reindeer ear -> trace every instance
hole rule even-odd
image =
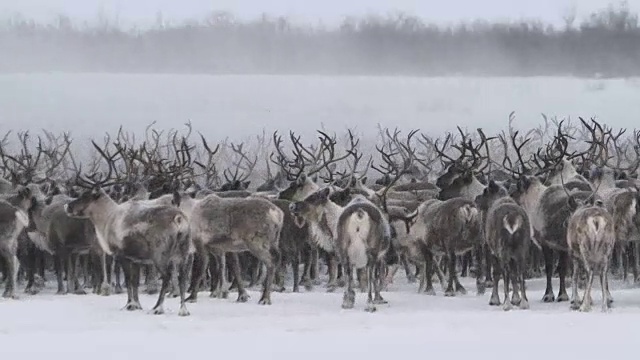
[[[366,185],[368,178],[369,177],[364,176],[366,177],[364,177],[361,179],[360,180],[363,185]]]
[[[245,189],[249,188],[251,181],[244,181],[246,182],[242,183],[244,189]]]
[[[177,207],[179,207],[181,202],[181,196],[178,191],[174,191],[173,193],[172,204]]]
[[[44,201],[45,205],[49,205],[51,204],[53,199],[53,195],[50,195],[46,197]]]
[[[323,199],[328,199],[330,194],[330,190],[332,190],[328,187],[326,187],[320,191],[319,194]]]

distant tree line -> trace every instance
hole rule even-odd
[[[419,18],[405,14],[348,18],[336,27],[294,25],[285,18],[264,16],[254,21],[240,21],[231,14],[223,12],[212,13],[204,19],[177,25],[167,25],[159,15],[157,26],[145,29],[125,29],[105,19],[93,24],[76,24],[63,15],[48,25],[13,16],[0,24],[0,72],[57,71],[188,73],[276,73],[419,75],[524,75],[627,76],[640,75],[640,30],[637,16],[625,3],[599,11],[578,23],[573,15],[565,16],[565,25],[560,27],[534,21],[502,23],[476,22],[446,27],[429,24]]]

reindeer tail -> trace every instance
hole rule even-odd
[[[366,267],[368,262],[367,249],[367,236],[371,224],[371,220],[368,213],[361,209],[357,209],[350,217],[347,228],[349,243],[347,250],[350,263],[358,269]]]
[[[523,224],[523,220],[521,215],[517,214],[513,214],[515,215],[505,215],[503,218],[503,226],[506,231],[511,235],[515,234],[521,228]]]
[[[469,223],[473,222],[477,220],[479,216],[479,212],[475,205],[471,204],[465,204],[460,208],[459,212],[459,216],[461,220],[465,223]]]

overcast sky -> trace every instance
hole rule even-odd
[[[429,0],[134,0],[0,0],[0,13],[9,15],[18,12],[29,18],[47,21],[62,13],[68,15],[75,19],[94,20],[101,11],[110,18],[118,18],[121,23],[129,25],[134,24],[142,25],[151,24],[155,21],[158,11],[162,12],[164,18],[179,21],[191,18],[202,18],[211,10],[228,10],[242,18],[254,18],[265,12],[274,15],[285,15],[296,21],[315,21],[319,19],[326,23],[334,23],[347,15],[361,15],[369,13],[385,13],[396,9],[438,22],[456,22],[460,20],[479,19],[510,19],[533,18],[541,19],[553,24],[560,24],[563,14],[575,6],[579,19],[591,12],[613,3],[618,4],[620,0]],[[628,0],[631,10],[640,11],[640,0]]]

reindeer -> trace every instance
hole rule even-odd
[[[337,229],[336,246],[347,277],[347,285],[344,293],[342,309],[352,309],[355,301],[355,292],[353,288],[353,268],[360,269],[366,269],[367,273],[368,297],[366,311],[371,312],[376,311],[375,304],[387,304],[380,294],[385,256],[391,245],[391,236],[389,224],[381,210],[362,195],[358,195],[342,210],[337,222]],[[371,295],[375,292],[375,298]]]
[[[175,194],[180,200],[180,207],[187,215],[190,221],[190,231],[199,259],[193,273],[195,284],[199,283],[207,266],[208,254],[212,252],[219,255],[229,252],[238,252],[249,251],[267,266],[267,272],[259,304],[266,305],[271,305],[271,289],[276,268],[279,264],[280,257],[278,242],[283,225],[284,214],[282,210],[268,200],[260,198],[221,198],[215,194],[211,194],[199,200],[184,194]],[[234,263],[234,271],[238,286],[238,301],[244,302],[248,301],[248,296],[242,285],[239,264],[236,256]],[[194,303],[197,299],[198,286],[194,286],[188,300]]]
[[[522,309],[528,309],[529,305],[526,290],[524,273],[527,265],[527,258],[532,241],[531,234],[531,228],[528,216],[524,209],[518,205],[508,194],[507,189],[491,180],[481,195],[476,198],[476,202],[484,214],[485,226],[485,239],[492,254],[495,262],[493,281],[493,289],[489,305],[500,305],[500,299],[498,293],[498,283],[502,272],[505,299],[503,305],[503,310],[510,310],[514,304]],[[510,300],[509,287],[510,280],[513,287],[513,296]]]
[[[599,274],[602,294],[602,312],[608,311],[613,300],[609,291],[608,280],[608,270],[609,260],[615,243],[614,220],[603,205],[600,199],[590,198],[583,204],[575,204],[578,208],[571,216],[569,220],[566,238],[569,254],[573,261],[574,272],[573,276],[571,308],[585,312],[590,311],[592,303],[591,290],[595,274]],[[578,299],[577,285],[581,269],[587,273],[587,285],[582,300]]]
[[[94,225],[99,245],[106,254],[118,257],[125,273],[128,296],[128,300],[125,309],[131,311],[142,309],[138,296],[140,264],[153,264],[162,276],[162,285],[157,303],[152,310],[152,314],[164,314],[164,298],[171,279],[171,268],[174,264],[179,273],[180,307],[178,315],[183,316],[189,315],[186,305],[185,293],[189,260],[194,251],[189,229],[189,222],[187,216],[175,206],[156,205],[135,201],[119,204],[109,197],[103,189],[109,180],[113,171],[113,164],[109,161],[109,172],[104,180],[82,180],[88,184],[92,184],[94,188],[85,190],[78,198],[66,204],[64,209],[69,216],[82,219],[89,219]],[[93,146],[101,151],[94,141]]]
[[[18,299],[15,293],[19,264],[17,256],[18,242],[18,238],[24,229],[30,225],[28,213],[33,205],[33,195],[31,190],[26,187],[19,187],[16,193],[12,194],[0,199],[0,254],[5,262],[8,274],[8,280],[2,297]]]

